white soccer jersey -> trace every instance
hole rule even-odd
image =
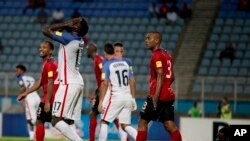
[[[130,67],[127,62],[123,60],[114,59],[105,63],[103,69],[102,76],[102,80],[109,80],[110,82],[110,93],[112,97],[116,98],[120,97],[118,98],[124,99],[124,98],[128,99],[132,98],[131,95],[129,83],[129,80],[132,76],[133,78],[132,70],[131,72]]]
[[[69,32],[55,32],[55,35],[54,33],[53,38],[61,43],[60,46],[58,54],[58,75],[61,83],[64,84],[82,84],[83,86],[83,79],[79,71],[79,67],[82,54],[82,53],[84,42],[82,39],[77,36],[72,36],[74,35],[67,33]]]
[[[30,87],[34,85],[35,81],[35,79],[33,77],[25,75],[22,76],[18,77],[17,78],[17,82],[20,87],[30,88]],[[38,93],[35,91],[31,93],[27,96],[35,96],[33,95],[37,96],[36,95],[38,96]]]

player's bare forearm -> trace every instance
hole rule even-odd
[[[162,88],[163,80],[163,76],[164,78],[163,74],[163,70],[161,69],[160,69],[156,71],[157,75],[157,79],[156,88],[155,97],[154,95],[155,102],[157,102]]]
[[[107,91],[108,87],[108,81],[104,80],[105,81],[102,81],[100,88],[100,103],[102,103]]]
[[[46,101],[44,102],[49,103],[51,98],[54,91],[54,80],[53,79],[49,79],[48,81],[47,88],[47,92]]]
[[[134,80],[134,78],[130,78],[129,81],[131,94],[132,98],[135,98],[136,93],[135,95],[136,88],[135,78]]]
[[[26,90],[25,92],[27,95],[33,92],[38,90],[40,88],[41,84],[41,79],[38,80],[32,85],[33,86],[27,89]]]

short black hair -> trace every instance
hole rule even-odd
[[[104,50],[107,54],[112,55],[114,54],[114,48],[112,44],[110,43],[106,43],[104,46]]]
[[[97,46],[94,42],[90,42],[89,44],[88,42],[88,49],[91,45],[93,50],[93,51],[97,52]]]
[[[89,29],[89,27],[87,22],[82,16],[81,19],[80,26],[78,30],[78,35],[82,37],[86,35]]]
[[[17,65],[16,68],[18,68],[22,70],[23,72],[27,72],[25,71],[27,70],[25,66],[21,64]]]
[[[123,47],[123,44],[119,42],[116,42],[114,45],[114,47],[118,46]]]
[[[51,50],[54,50],[54,46],[53,43],[47,40],[43,42],[48,43]]]

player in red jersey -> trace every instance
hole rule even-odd
[[[52,110],[52,106],[54,99],[55,92],[56,92],[59,85],[59,83],[57,80],[57,64],[54,59],[52,55],[54,47],[52,43],[48,41],[45,41],[40,44],[39,53],[40,51],[40,56],[43,60],[43,63],[41,75],[40,79],[30,88],[28,89],[18,97],[19,101],[26,97],[28,94],[39,89],[41,86],[43,90],[43,94],[42,99],[37,112],[36,133],[36,141],[44,141],[45,132],[44,123],[47,122],[51,122],[52,116],[51,112]]]
[[[171,55],[167,51],[160,47],[162,39],[162,36],[160,32],[148,32],[145,41],[147,48],[151,50],[152,54],[150,62],[150,92],[141,110],[140,115],[140,119],[138,125],[138,134],[136,140],[139,141],[147,141],[147,136],[148,124],[151,120],[155,121],[158,120],[163,123],[165,130],[171,134],[172,141],[182,141],[181,135],[179,131],[174,122],[174,106],[173,106],[175,98],[174,92],[171,85],[174,80],[173,65],[173,61]]]
[[[99,113],[98,111],[99,97],[99,90],[101,83],[101,79],[102,67],[104,58],[100,55],[97,54],[97,48],[95,44],[94,43],[90,43],[88,44],[87,53],[87,57],[92,59],[94,61],[94,65],[93,66],[97,84],[97,88],[95,92],[95,95],[92,95],[90,98],[91,102],[93,106],[91,111],[90,114],[89,132],[89,141],[94,141],[95,139],[95,134],[97,123],[97,117]]]

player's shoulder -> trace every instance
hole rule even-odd
[[[104,57],[100,55],[96,55],[95,57],[95,61],[102,62],[104,59]]]
[[[152,57],[159,57],[164,56],[170,58],[172,58],[168,51],[162,48],[161,48],[157,49],[157,50],[153,52]]]

